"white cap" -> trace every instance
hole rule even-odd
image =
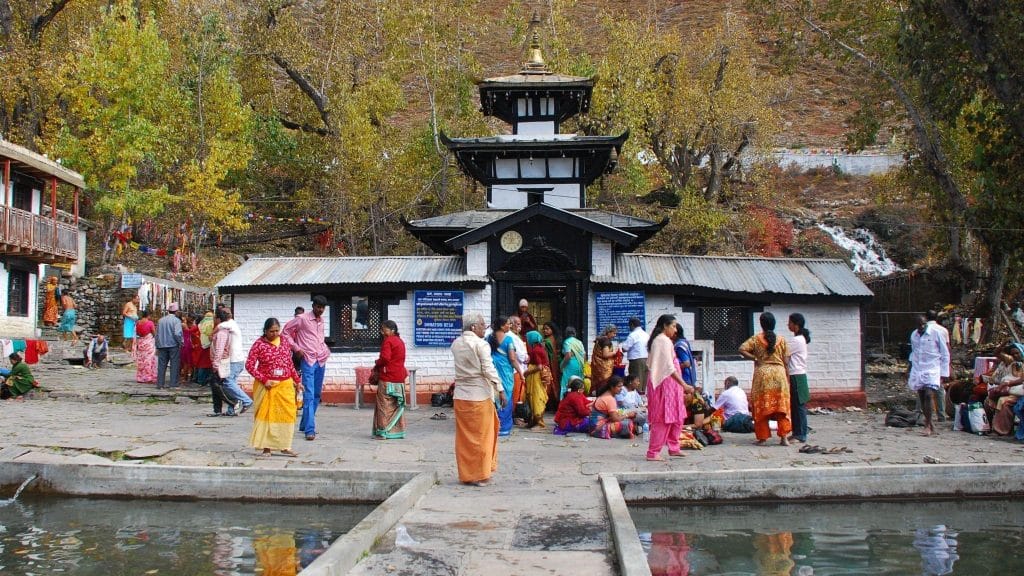
[[[527,299],[524,298],[519,301],[519,305],[520,307],[524,306],[528,306],[528,302]]]

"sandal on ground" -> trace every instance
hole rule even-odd
[[[664,458],[660,456],[655,456],[657,457],[646,457],[647,461],[658,462],[666,462],[665,458]]]
[[[269,449],[261,452],[256,455],[257,458],[269,458],[272,454],[272,453]]]
[[[316,434],[314,433],[310,433],[312,434],[306,434],[305,436],[305,440],[310,441],[312,441],[316,439]]]
[[[785,438],[782,438],[780,441],[780,445],[783,446],[789,446],[790,444],[789,440]]]
[[[218,412],[212,412],[214,413],[209,413],[205,415],[208,417],[218,417],[222,416],[222,413]]]
[[[682,452],[678,452],[676,453],[669,453],[670,458],[671,457],[680,458],[685,458],[686,454]]]
[[[798,451],[801,453],[809,453],[807,454],[817,453],[821,452],[821,448],[815,445],[805,444]]]
[[[754,445],[760,447],[767,446],[767,440],[758,440],[754,442]]]
[[[284,456],[294,458],[298,456],[298,453],[288,449],[280,450],[280,454]]]

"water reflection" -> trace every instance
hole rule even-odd
[[[630,507],[653,575],[694,576],[717,575],[871,575],[1024,574],[1024,557],[1017,553],[1024,545],[1024,501],[969,500],[954,502],[893,503],[889,502],[691,506],[687,505]]]
[[[0,574],[25,575],[71,573],[88,576],[109,576],[113,574],[212,574],[218,576],[288,576],[295,575],[329,547],[330,543],[350,529],[373,509],[371,505],[310,505],[248,504],[209,502],[197,503],[68,499],[19,501],[0,510]]]

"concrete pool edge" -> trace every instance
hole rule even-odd
[[[419,473],[414,471],[375,471],[307,468],[265,469],[238,467],[169,466],[138,464],[79,464],[13,461],[4,461],[0,467],[0,486],[17,486],[34,474],[38,478],[26,488],[31,492],[50,492],[74,496],[204,500],[213,499],[244,501],[279,501],[292,503],[341,502],[383,502]]]
[[[650,576],[651,572],[627,503],[646,503],[676,501],[709,502],[764,500],[814,500],[837,499],[977,497],[1005,495],[1024,495],[1024,463],[980,464],[893,465],[832,468],[757,469],[708,471],[628,472],[599,475],[603,491],[621,576]]]
[[[412,472],[305,469],[266,469],[209,467],[188,467],[112,464],[76,464],[6,461],[0,468],[0,487],[19,486],[34,475],[36,479],[26,487],[30,491],[81,497],[112,497],[116,498],[257,501],[281,501],[290,503],[379,502],[372,511],[301,572],[303,576],[343,575],[349,572],[422,496],[434,486],[437,480],[436,472]]]
[[[420,498],[433,488],[437,481],[437,474],[431,471],[417,474],[383,502],[347,533],[339,538],[322,554],[301,572],[299,576],[340,576],[347,573],[366,555],[371,551],[378,539],[389,531],[403,515],[416,505]]]

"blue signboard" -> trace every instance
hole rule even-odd
[[[464,293],[460,291],[436,291],[416,290],[414,294],[414,342],[416,346],[435,347],[448,347],[462,332],[462,320],[464,300]]]
[[[598,333],[602,332],[605,326],[609,324],[615,324],[618,328],[616,340],[622,342],[629,334],[628,320],[632,317],[638,317],[646,327],[645,308],[645,292],[595,292],[596,318],[596,326]]]

